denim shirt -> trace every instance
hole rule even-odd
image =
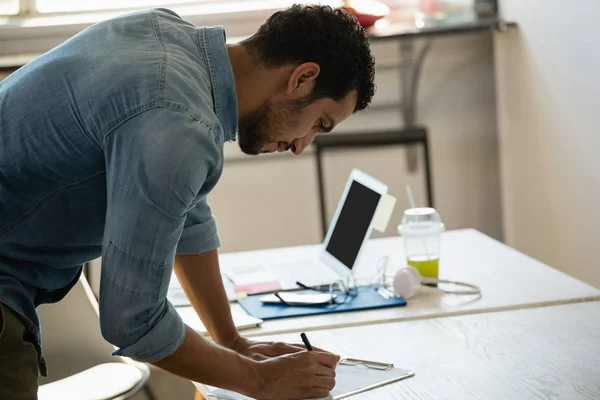
[[[41,350],[40,324],[34,308],[40,304],[60,301],[78,280],[83,263],[102,256],[102,268],[99,301],[101,330],[106,339],[119,348],[115,353],[144,362],[155,362],[174,352],[185,338],[185,326],[166,296],[176,254],[199,254],[219,247],[216,225],[206,198],[223,173],[223,142],[235,140],[238,114],[234,78],[225,43],[223,27],[200,28],[184,21],[170,10],[158,9],[123,16],[94,25],[23,67],[0,83],[0,301],[18,312],[37,339],[41,374],[47,374]]]

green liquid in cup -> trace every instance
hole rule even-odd
[[[429,260],[408,260],[408,264],[416,268],[423,277],[438,278],[439,274],[439,258],[435,259]]]

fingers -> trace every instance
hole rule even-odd
[[[278,355],[290,354],[295,353],[306,350],[306,349],[303,345],[293,344],[289,344],[280,342],[276,342],[271,346]]]
[[[323,376],[328,377],[335,378],[336,374],[336,373],[335,369],[327,367],[320,365],[318,365],[315,369],[315,374],[319,376]]]
[[[313,350],[319,352],[332,354],[334,354],[326,350],[313,346]],[[293,345],[300,348],[303,350],[307,349],[306,348],[303,344],[295,344]]]
[[[335,386],[335,379],[331,377],[326,377],[318,376],[311,380],[311,388],[309,394],[310,398],[328,398],[330,392]]]
[[[293,344],[286,343],[280,342],[271,343],[271,347],[277,355],[291,354],[306,350],[306,347],[302,344],[293,343]],[[314,352],[329,354],[338,358],[335,362],[337,365],[337,363],[341,357],[340,356],[319,348],[313,347]]]
[[[320,388],[312,388],[308,394],[309,397],[312,398],[325,399],[329,399],[329,390]]]
[[[331,368],[335,368],[340,358],[339,356],[330,353],[324,352],[313,352],[315,356],[316,356],[319,363],[324,366]]]
[[[259,353],[268,357],[276,357],[279,355],[277,351],[271,347],[267,347],[265,346],[256,349],[256,353]]]
[[[307,350],[306,346],[304,344],[294,343],[295,344],[290,344],[288,345],[293,346],[301,350],[298,351],[304,350]],[[327,351],[314,346],[312,347],[314,351],[323,352],[327,352]]]
[[[286,351],[286,353],[282,353],[280,354],[285,354],[297,352],[307,350],[304,344],[294,343],[290,343],[276,342],[272,345],[276,347],[275,348],[283,350],[281,351]],[[313,350],[317,352],[327,353],[332,354],[334,353],[332,353],[323,349],[313,346]]]
[[[326,377],[318,376],[313,381],[313,388],[325,389],[329,391],[333,389],[335,385],[335,379],[330,377]]]
[[[341,357],[340,356],[329,351],[318,348],[313,346],[313,350],[317,352],[329,354],[336,356],[338,358],[338,362]]]

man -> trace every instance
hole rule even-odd
[[[0,399],[35,399],[38,371],[45,375],[36,305],[59,301],[78,280],[82,264],[101,255],[100,324],[105,339],[120,349],[114,353],[150,363],[180,376],[263,399],[289,399],[326,396],[335,383],[335,365],[340,357],[323,351],[308,352],[298,345],[252,342],[239,336],[234,326],[219,272],[217,249],[220,241],[206,197],[219,180],[223,166],[223,142],[237,140],[243,152],[251,154],[289,150],[298,156],[320,133],[327,133],[354,112],[367,108],[374,91],[374,63],[365,33],[348,13],[322,6],[295,6],[273,15],[253,36],[237,45],[226,46],[223,28],[194,27],[167,9],[140,12],[96,24],[12,74],[0,86],[0,310],[3,322],[0,343]],[[183,323],[165,295],[173,268],[215,343],[205,340]]]

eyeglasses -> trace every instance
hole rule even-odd
[[[329,290],[330,295],[332,299],[332,303],[339,304],[337,305],[346,303],[349,299],[355,297],[358,293],[355,281],[354,276],[350,275],[346,280],[339,280],[331,284]]]
[[[313,287],[305,285],[300,282],[296,282],[297,285],[304,289],[309,290],[329,293],[330,297],[329,301],[321,304],[332,304],[339,305],[344,304],[351,298],[357,296],[358,292],[355,279],[353,275],[351,275],[347,278],[338,280],[329,285],[313,286]]]

